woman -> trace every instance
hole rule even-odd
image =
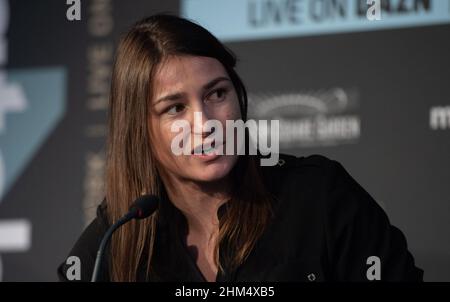
[[[205,141],[215,131],[207,131],[193,116],[200,111],[204,121],[217,120],[226,129],[226,120],[247,120],[247,99],[245,87],[234,70],[236,59],[218,40],[202,27],[179,17],[164,15],[156,15],[137,22],[120,42],[113,70],[110,100],[110,116],[106,180],[106,198],[97,211],[97,217],[82,234],[70,254],[81,259],[81,281],[90,280],[99,243],[107,227],[126,213],[133,201],[142,194],[154,194],[160,197],[159,209],[147,219],[128,223],[115,233],[107,254],[107,266],[101,271],[101,280],[108,281],[313,281],[423,280],[423,271],[415,267],[412,255],[408,252],[405,237],[397,228],[391,226],[385,213],[370,196],[345,170],[339,163],[318,155],[299,157],[282,154],[276,166],[260,166],[261,155],[218,154],[203,149]],[[172,131],[174,123],[181,120],[188,121],[193,130],[187,140],[201,143],[192,145],[189,154],[175,154],[172,144],[177,133]],[[60,280],[68,280],[70,265],[63,263],[58,270]],[[226,139],[220,147],[236,142]],[[249,146],[248,134],[245,138],[246,151]]]

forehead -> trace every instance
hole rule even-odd
[[[171,56],[164,61],[156,71],[153,85],[156,96],[167,93],[184,91],[190,89],[196,89],[201,87],[212,79],[221,76],[227,76],[227,72],[221,63],[216,59],[208,57],[194,56]]]

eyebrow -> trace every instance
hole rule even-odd
[[[174,101],[179,99],[183,97],[184,95],[184,93],[180,92],[178,93],[170,94],[162,97],[157,100],[154,105],[155,105],[163,101]],[[214,79],[203,86],[202,88],[204,91],[210,89],[220,82],[223,81],[232,81],[227,77],[221,76]]]

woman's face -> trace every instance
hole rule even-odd
[[[151,140],[155,154],[161,168],[172,176],[183,179],[193,181],[207,182],[219,180],[226,176],[236,163],[238,155],[225,155],[226,133],[226,120],[236,120],[241,118],[239,102],[235,89],[231,80],[223,65],[217,60],[213,58],[196,56],[171,56],[160,67],[155,74],[153,85],[154,94],[151,98],[149,122],[149,128]],[[223,135],[223,155],[209,155],[185,154],[177,155],[171,150],[172,142],[176,136],[180,137],[181,128],[174,132],[170,131],[175,122],[183,120],[190,124],[189,144],[184,144],[191,150],[201,147],[205,140],[211,133],[203,130],[203,124],[210,119],[217,120],[222,125]],[[193,118],[195,111],[197,116],[201,113],[201,121]],[[216,148],[219,147],[220,142],[218,138]]]

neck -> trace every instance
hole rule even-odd
[[[231,187],[229,177],[213,182],[198,182],[176,178],[176,177],[167,175],[163,180],[167,190],[168,195],[173,204],[184,214],[187,220],[190,234],[196,234],[210,236],[218,229],[219,225],[217,214],[219,207],[229,199]]]

